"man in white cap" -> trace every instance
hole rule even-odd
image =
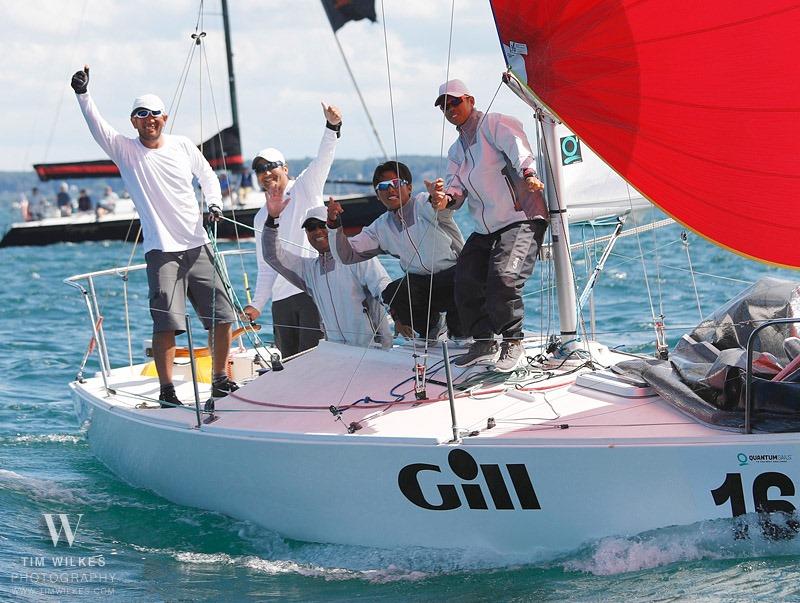
[[[301,224],[307,211],[313,207],[323,207],[323,188],[333,161],[342,121],[339,108],[322,103],[326,125],[316,158],[295,178],[290,178],[288,165],[282,153],[274,148],[267,148],[259,152],[252,162],[252,168],[268,199],[272,196],[280,197],[285,205],[278,234],[283,243],[292,246],[292,252],[311,259],[315,254],[308,240],[302,233]],[[276,345],[285,358],[315,346],[322,337],[319,313],[313,299],[300,288],[293,284],[263,260],[260,235],[268,216],[267,206],[259,210],[254,219],[254,228],[256,232],[256,252],[259,267],[256,288],[252,302],[242,310],[251,322],[257,319],[267,301],[272,298],[272,319]]]
[[[548,213],[541,191],[544,186],[534,171],[535,159],[520,121],[513,117],[496,113],[484,113],[474,108],[475,100],[462,80],[454,79],[440,85],[435,103],[444,113],[447,120],[457,128],[458,138],[449,149],[446,179],[425,183],[431,196],[431,202],[436,209],[458,208],[466,202],[477,227],[466,242],[456,263],[455,296],[464,330],[476,340],[467,353],[455,359],[456,366],[468,366],[480,362],[492,363],[497,371],[510,372],[524,364],[525,356],[522,344],[524,309],[522,293],[525,282],[532,273],[547,225]],[[494,334],[502,335],[499,354]]]
[[[375,344],[391,348],[392,338],[386,314],[381,303],[381,295],[391,279],[376,257],[350,266],[338,262],[331,253],[326,224],[328,212],[324,206],[314,206],[307,211],[302,222],[302,228],[294,227],[300,231],[305,230],[305,236],[310,245],[317,253],[316,257],[305,257],[279,240],[281,226],[284,222],[283,210],[287,206],[279,194],[268,196],[267,209],[268,215],[261,238],[264,260],[290,282],[310,295],[319,309],[327,340],[363,347]]]
[[[231,325],[237,317],[225,291],[221,275],[217,272],[192,182],[197,177],[210,212],[218,216],[221,194],[218,179],[206,159],[188,138],[162,133],[167,121],[164,103],[154,94],[146,94],[133,100],[130,120],[139,137],[130,138],[119,133],[102,117],[88,92],[89,67],[73,74],[71,83],[92,136],[118,167],[140,217],[147,270],[151,316],[153,320],[153,353],[161,387],[159,399],[165,408],[181,405],[172,382],[176,335],[185,331],[185,308],[187,296],[208,332],[213,359],[212,397],[223,397],[239,387],[226,376],[227,360],[231,342]]]

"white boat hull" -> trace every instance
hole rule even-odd
[[[586,541],[613,535],[631,535],[652,529],[732,516],[737,499],[743,497],[747,512],[755,511],[754,496],[797,504],[794,486],[799,480],[800,441],[796,434],[746,435],[711,431],[705,437],[665,438],[660,441],[591,440],[572,437],[524,441],[513,436],[497,438],[468,437],[458,446],[434,438],[378,437],[371,435],[251,432],[157,420],[116,407],[74,382],[71,387],[78,415],[87,426],[87,437],[94,454],[124,481],[153,491],[174,503],[216,511],[263,526],[291,539],[383,547],[477,548],[527,556],[573,548]],[[448,463],[449,457],[462,462],[459,478]],[[721,495],[729,498],[716,505],[713,492],[726,484]],[[446,510],[424,508],[420,505],[454,507]],[[152,416],[178,412],[155,410]],[[531,489],[525,485],[522,473],[529,477]],[[470,456],[480,467],[470,468]]]

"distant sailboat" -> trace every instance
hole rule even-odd
[[[139,226],[138,217],[131,204],[121,204],[116,212],[97,218],[92,214],[80,214],[67,217],[50,217],[40,220],[12,224],[0,241],[0,247],[106,240],[136,240]],[[198,145],[214,170],[225,173],[226,178],[237,183],[246,169],[240,142],[238,108],[227,0],[221,0],[232,124]],[[34,169],[41,181],[95,178],[115,178],[120,176],[117,166],[110,160],[34,164]],[[227,220],[219,222],[216,227],[218,238],[253,237],[252,227],[254,216],[264,204],[263,194],[254,189],[245,198],[238,199],[223,211],[227,217],[236,220],[242,228]],[[347,226],[352,229],[357,229],[369,223],[384,211],[374,194],[353,194],[341,196],[339,200],[347,206]]]

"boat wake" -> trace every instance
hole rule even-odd
[[[800,538],[774,539],[774,532],[768,532],[762,519],[755,513],[732,520],[723,519],[661,529],[629,537],[609,537],[588,544],[567,554],[512,556],[485,550],[437,549],[411,547],[389,549],[287,541],[274,532],[247,523],[231,526],[254,552],[246,554],[206,553],[183,551],[173,549],[133,546],[139,552],[168,556],[181,563],[197,566],[230,566],[265,575],[281,575],[290,574],[329,581],[354,580],[377,584],[420,581],[465,573],[504,571],[557,570],[606,576],[657,569],[677,563],[714,560],[741,560],[800,555]],[[780,518],[773,518],[771,526],[781,522]]]
[[[705,521],[690,525],[664,528],[629,537],[609,537],[589,544],[565,557],[559,559],[553,564],[568,570],[604,576],[634,572],[662,567],[675,563],[705,560],[728,560],[795,555],[800,554],[800,538],[795,538],[796,531],[785,518],[775,513],[768,522],[754,512],[734,519],[724,519]]]

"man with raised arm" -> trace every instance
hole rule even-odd
[[[327,340],[362,347],[378,344],[386,348],[392,346],[392,339],[386,315],[380,300],[381,294],[390,282],[389,276],[376,257],[354,265],[345,265],[335,259],[331,253],[326,225],[327,211],[324,206],[313,207],[307,211],[301,224],[308,242],[318,252],[315,258],[304,257],[283,241],[279,240],[280,228],[286,203],[277,192],[268,196],[267,207],[268,216],[262,235],[262,247],[265,261],[295,286],[307,292],[313,299],[320,313]]]
[[[446,179],[425,183],[431,196],[431,202],[438,210],[457,209],[466,202],[477,228],[466,242],[457,262],[455,282],[456,300],[464,329],[476,340],[467,353],[454,360],[457,366],[469,366],[478,362],[492,362],[498,372],[511,372],[523,364],[526,356],[522,345],[524,308],[522,293],[525,282],[532,273],[547,225],[548,213],[541,191],[545,187],[534,172],[535,160],[521,123],[516,118],[498,113],[483,113],[475,108],[475,101],[462,81],[455,78],[441,85],[434,104],[444,112],[446,120],[457,127],[458,138],[449,149]],[[496,333],[502,336],[499,352],[494,337]]]
[[[289,178],[289,168],[283,154],[275,148],[265,148],[253,159],[252,168],[265,195],[280,197],[285,203],[282,213],[278,235],[300,257],[312,258],[316,255],[307,237],[303,236],[301,225],[308,210],[314,207],[323,207],[323,188],[331,167],[342,124],[339,108],[322,103],[326,124],[316,158],[295,178]],[[275,342],[284,357],[291,356],[317,345],[321,337],[319,312],[312,298],[264,261],[261,232],[268,217],[267,206],[261,208],[254,218],[258,274],[255,294],[251,303],[244,308],[244,313],[249,320],[256,321],[267,301],[272,297],[272,317]]]
[[[221,198],[219,182],[211,167],[195,145],[188,138],[162,133],[168,119],[162,99],[152,94],[139,95],[133,103],[129,120],[139,136],[131,139],[119,133],[102,117],[88,91],[89,67],[72,75],[71,84],[92,136],[118,167],[140,217],[149,289],[150,310],[153,321],[153,353],[161,387],[159,397],[162,408],[181,405],[172,382],[175,351],[175,335],[185,331],[186,297],[191,302],[209,334],[209,343],[213,356],[212,397],[225,396],[239,387],[225,375],[231,340],[231,325],[237,318],[224,288],[221,275],[215,270],[214,260],[193,185],[193,177],[197,177],[213,220],[219,219]]]
[[[335,241],[332,248],[335,257],[346,264],[352,264],[370,259],[379,254],[388,254],[398,258],[404,275],[391,283],[383,292],[383,300],[389,307],[399,333],[412,338],[415,330],[420,336],[435,339],[438,334],[439,314],[444,311],[450,337],[462,337],[462,331],[453,291],[456,260],[464,244],[464,240],[452,216],[452,211],[445,210],[438,213],[431,207],[429,193],[420,193],[412,198],[412,176],[408,166],[398,161],[388,161],[377,166],[374,172],[372,182],[379,200],[388,210],[355,236],[348,238],[341,227],[340,214],[344,211],[340,204],[331,200],[328,206],[328,223],[335,233]]]

